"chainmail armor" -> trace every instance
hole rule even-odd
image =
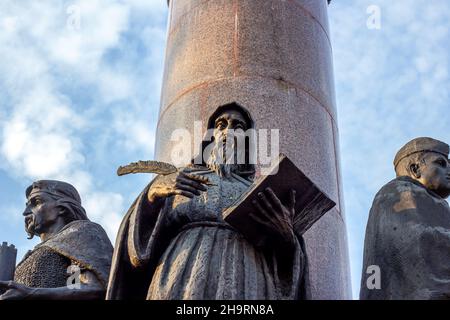
[[[71,260],[57,253],[48,247],[42,246],[32,251],[16,268],[14,280],[19,283],[30,287],[41,288],[53,288],[66,286],[68,277],[71,275],[67,273],[68,268],[71,264]]]

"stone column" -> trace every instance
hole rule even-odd
[[[15,271],[17,251],[14,245],[9,245],[4,241],[0,247],[0,281],[8,281],[14,279],[14,271]]]
[[[178,128],[193,130],[195,120],[205,122],[217,107],[232,102],[236,102],[249,110],[255,120],[257,128],[280,128],[280,151],[288,155],[304,173],[339,204],[305,234],[310,266],[310,285],[313,299],[351,299],[347,242],[340,174],[338,132],[331,45],[327,13],[328,7],[327,0],[170,0],[168,30],[165,67],[156,141],[156,160],[170,161],[171,150],[175,143],[169,141],[172,131]]]

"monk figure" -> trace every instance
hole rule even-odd
[[[263,247],[257,247],[222,219],[222,212],[233,204],[252,183],[255,172],[254,166],[247,161],[243,163],[227,161],[218,161],[221,149],[235,142],[230,132],[246,131],[254,126],[249,113],[237,104],[230,104],[218,108],[209,119],[207,129],[213,130],[213,140],[210,155],[203,163],[187,165],[171,175],[158,176],[146,187],[133,204],[123,220],[116,244],[107,297],[109,299],[147,299],[151,300],[190,299],[305,299],[304,282],[306,259],[302,239],[294,233],[292,217],[295,203],[282,203],[271,189],[261,193],[255,208],[261,218],[267,220],[267,233],[271,235],[271,241]]]

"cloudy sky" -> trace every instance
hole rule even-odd
[[[159,105],[166,30],[167,6],[164,0],[81,0],[63,1],[3,0],[0,5],[0,241],[12,242],[18,247],[20,257],[38,242],[27,240],[23,228],[24,190],[34,179],[45,178],[65,180],[74,184],[81,193],[85,207],[91,219],[102,224],[113,240],[124,212],[148,181],[148,177],[139,175],[118,179],[115,173],[118,166],[139,159],[153,158],[154,136]],[[449,52],[450,2],[445,0],[334,0],[329,11],[334,57],[344,190],[354,298],[358,297],[365,224],[373,196],[382,185],[394,177],[391,163],[396,150],[407,141],[417,136],[430,136],[450,142],[449,122],[450,98]]]

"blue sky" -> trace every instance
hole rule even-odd
[[[21,214],[25,203],[24,190],[34,180],[41,178],[61,179],[73,183],[81,193],[85,207],[91,219],[102,224],[113,239],[124,212],[149,180],[147,176],[140,175],[118,178],[115,173],[118,166],[139,159],[152,159],[156,123],[158,112],[164,54],[167,8],[165,0],[95,0],[61,1],[3,0],[0,7],[0,240],[14,243],[19,249],[19,257],[36,244],[37,240],[27,241]],[[450,99],[449,50],[450,2],[446,0],[334,0],[329,10],[331,34],[333,48],[344,192],[354,298],[358,297],[365,226],[373,196],[382,185],[394,177],[392,159],[397,149],[415,136],[430,136],[449,142],[449,105]],[[366,11],[372,5],[380,10],[380,29],[369,29],[366,24],[370,14]]]

